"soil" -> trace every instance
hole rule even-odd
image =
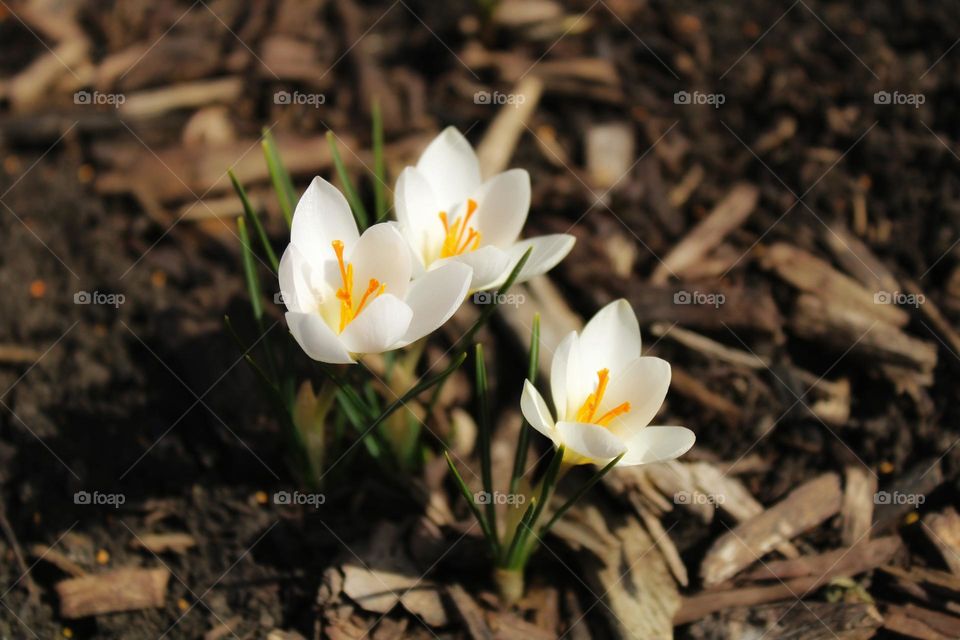
[[[657,341],[656,352],[744,410],[733,427],[682,395],[671,394],[664,415],[698,433],[699,459],[734,461],[748,452],[765,464],[742,478],[758,501],[769,506],[808,478],[858,462],[878,471],[885,487],[939,459],[944,478],[920,511],[933,512],[957,503],[957,354],[916,314],[905,330],[935,344],[940,354],[932,385],[915,395],[899,393],[877,364],[781,330],[793,313],[794,289],[759,265],[751,246],[784,240],[825,257],[825,225],[853,219],[856,190],[868,190],[869,228],[862,239],[891,271],[914,279],[957,326],[960,219],[957,143],[960,18],[951,4],[824,2],[772,3],[565,2],[564,10],[588,16],[571,34],[539,41],[484,22],[481,3],[353,3],[367,29],[386,10],[368,37],[391,87],[405,86],[413,107],[406,123],[388,128],[388,143],[452,123],[478,142],[497,110],[465,100],[462,86],[509,90],[511,84],[490,70],[473,74],[457,56],[471,43],[548,62],[596,56],[612,60],[622,86],[622,101],[547,90],[529,129],[553,132],[575,171],[552,163],[525,134],[510,163],[532,172],[535,205],[526,234],[567,231],[579,238],[573,253],[552,274],[572,309],[587,318],[608,301],[624,295],[634,304],[645,332],[653,321],[673,322],[649,298],[668,299],[679,288],[727,287],[775,304],[781,319],[773,331],[751,321],[686,325],[723,343],[771,358],[771,370],[745,371],[706,357],[669,340]],[[423,505],[410,483],[384,475],[360,458],[317,510],[277,506],[264,497],[296,486],[284,457],[281,430],[222,318],[229,314],[244,337],[254,336],[235,238],[217,224],[177,220],[178,203],[164,203],[160,219],[134,194],[106,193],[97,180],[118,167],[103,152],[123,146],[147,161],[155,149],[178,148],[189,110],[119,127],[110,113],[106,125],[56,91],[29,112],[7,101],[0,112],[0,288],[0,344],[31,349],[32,357],[0,364],[0,478],[3,510],[12,530],[1,543],[0,637],[104,638],[198,638],[224,624],[238,637],[262,637],[275,628],[315,637],[325,571],[351,557],[387,519],[417,540]],[[330,102],[322,111],[280,111],[269,96],[299,84],[272,78],[253,61],[235,63],[248,47],[259,54],[281,10],[271,4],[164,2],[79,3],[78,23],[92,40],[94,61],[139,42],[163,42],[166,29],[199,51],[182,67],[164,42],[119,85],[126,92],[230,73],[243,78],[243,96],[227,109],[237,135],[246,140],[274,121],[277,135],[318,136],[329,126],[369,149],[369,124],[339,2],[312,2],[302,30],[315,38],[317,70],[348,54],[321,83]],[[128,566],[166,566],[172,574],[164,607],[66,621],[53,586],[67,574],[32,548],[48,544],[89,572]],[[648,282],[661,259],[739,181],[755,184],[761,195],[756,211],[728,240],[747,257],[725,276],[664,287]],[[638,154],[653,148],[599,204],[585,185],[584,131],[606,121],[627,121],[635,128]],[[789,376],[792,367],[851,383],[851,418],[833,431],[791,404],[807,387]],[[577,555],[559,544],[531,567],[532,582],[581,595],[592,637],[607,637],[607,622],[571,567]],[[432,568],[431,578],[443,584],[461,582],[476,594],[489,590],[474,538],[444,530],[442,540],[458,549]],[[48,50],[16,16],[16,5],[0,10],[0,76],[12,77]],[[508,326],[496,321],[483,337],[498,354],[498,396],[504,409],[514,409],[524,361]],[[710,544],[724,529],[675,512],[663,520],[693,577]],[[130,544],[145,532],[188,532],[197,544],[186,553],[151,554]],[[398,609],[387,620],[403,620],[410,637],[469,637],[458,619],[434,631]],[[665,204],[664,195],[694,164],[703,166],[704,180],[681,208]],[[678,638],[724,637],[729,620],[719,614],[676,629]],[[613,275],[607,248],[615,235],[637,250],[628,277]],[[914,525],[902,525],[915,565],[939,562]],[[676,91],[723,94],[720,108],[675,104]],[[877,90],[924,95],[920,106],[875,104]],[[805,552],[838,547],[835,527],[804,537]],[[763,152],[759,140],[787,118],[796,133]],[[120,506],[76,504],[77,492],[124,496]],[[286,240],[276,215],[270,228],[278,249]],[[271,333],[285,331],[278,309],[270,309]],[[135,159],[118,169],[139,181]],[[14,541],[24,550],[28,578],[17,559]],[[757,437],[779,415],[771,434]]]

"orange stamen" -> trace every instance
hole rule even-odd
[[[459,255],[465,252],[472,251],[478,248],[481,240],[481,233],[468,225],[479,205],[472,199],[467,200],[467,211],[465,215],[450,222],[446,212],[440,211],[439,216],[444,228],[445,236],[439,257],[444,258]]]
[[[341,302],[339,328],[338,333],[342,333],[346,327],[361,311],[367,303],[384,292],[386,286],[374,278],[370,279],[368,286],[357,307],[353,307],[353,277],[354,273],[353,264],[345,262],[343,257],[344,245],[341,240],[334,240],[332,243],[338,262],[342,285],[336,292],[336,297]]]
[[[577,422],[592,423],[601,426],[608,427],[613,419],[630,411],[631,407],[630,402],[625,402],[608,411],[598,419],[594,419],[595,414],[603,400],[609,381],[609,370],[605,368],[598,371],[598,381],[596,390],[588,396],[578,411],[576,417]]]

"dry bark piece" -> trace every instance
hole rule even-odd
[[[494,635],[486,623],[484,616],[484,612],[468,593],[458,584],[448,585],[446,590],[449,597],[466,628],[469,635],[473,640],[493,640]]]
[[[552,531],[574,549],[579,549],[586,538],[596,540],[600,531],[601,543],[593,548],[594,554],[580,553],[582,575],[592,591],[600,596],[604,606],[596,608],[603,611],[616,637],[660,639],[672,637],[672,619],[679,605],[679,593],[670,572],[653,539],[635,518],[591,505],[581,504],[573,508]]]
[[[530,75],[519,81],[510,93],[516,98],[523,97],[522,102],[518,101],[514,104],[504,104],[500,109],[488,128],[484,137],[477,147],[477,154],[483,177],[489,178],[507,168],[520,137],[527,129],[527,123],[535,112],[543,91],[543,81],[535,75]]]
[[[776,547],[778,543],[784,542],[820,524],[840,510],[842,494],[838,474],[828,473],[807,482],[790,493],[782,500],[762,513],[742,523],[716,540],[707,553],[701,567],[701,575],[706,586],[714,586],[732,577]]]
[[[780,242],[766,248],[762,253],[761,266],[774,272],[781,278],[799,290],[818,296],[829,306],[852,310],[862,315],[899,327],[906,326],[910,316],[902,309],[888,302],[882,291],[869,291],[857,281],[833,268],[829,263],[814,255],[790,244]]]
[[[756,206],[759,196],[759,190],[753,185],[743,183],[735,186],[714,208],[707,217],[694,227],[670,252],[654,271],[651,277],[651,283],[661,284],[667,281],[672,274],[682,277],[685,269],[693,265],[714,248],[733,230],[741,226]]]
[[[145,549],[153,553],[162,553],[170,551],[177,553],[184,553],[189,549],[196,546],[196,541],[190,534],[173,532],[175,533],[142,534],[134,537],[130,542],[131,547]]]
[[[948,640],[960,637],[960,617],[950,615],[929,609],[923,608],[913,604],[908,604],[904,606],[889,605],[887,609],[884,624],[885,629],[913,638],[924,640]]]
[[[72,619],[108,613],[163,607],[170,573],[166,568],[145,569],[139,568],[123,568],[99,574],[67,579],[56,584],[56,590],[60,599],[60,616]]]
[[[908,335],[896,327],[853,309],[829,302],[817,296],[805,293],[798,296],[790,323],[791,328],[802,338],[821,343],[843,353],[848,350],[871,362],[879,361],[924,372],[930,372],[935,368],[937,360],[937,350],[935,345]]]
[[[448,622],[438,589],[431,581],[425,580],[415,566],[403,553],[398,528],[384,522],[373,531],[369,548],[357,559],[352,559],[342,566],[344,577],[343,592],[366,611],[385,614],[400,602],[409,612],[419,616],[430,626],[442,626]]]
[[[774,626],[766,631],[765,636],[771,638],[787,638],[794,640],[865,640],[875,637],[877,630],[883,623],[883,618],[874,605],[861,603],[853,604],[842,602],[831,603],[809,602],[802,606],[782,605],[787,608]]]
[[[632,125],[627,121],[592,125],[587,129],[585,139],[585,156],[587,171],[593,185],[604,190],[613,188],[625,177],[635,163],[635,136]]]
[[[838,263],[854,278],[869,291],[876,293],[881,292],[892,293],[900,290],[897,280],[893,275],[865,243],[855,236],[842,224],[833,224],[823,234],[824,242],[833,254]]]
[[[845,546],[851,546],[866,538],[872,526],[873,514],[877,488],[877,477],[869,470],[860,465],[850,465],[845,470],[844,478],[845,482],[843,501],[841,512],[842,529],[841,538]]]
[[[677,625],[689,623],[715,612],[735,607],[751,607],[761,604],[783,600],[791,600],[805,595],[814,591],[838,576],[854,576],[876,568],[888,562],[901,547],[899,538],[890,537],[868,541],[844,551],[839,560],[834,557],[826,559],[819,555],[808,561],[807,567],[821,568],[826,566],[826,571],[765,585],[753,585],[726,590],[709,590],[683,599],[682,605],[674,620]]]
[[[672,366],[671,390],[683,395],[700,404],[707,409],[714,412],[729,426],[734,426],[741,423],[743,419],[743,412],[740,407],[723,396],[712,391],[697,378],[676,366]]]
[[[829,571],[835,566],[857,557],[868,558],[872,556],[883,559],[880,564],[893,557],[902,545],[900,539],[894,535],[870,540],[865,539],[852,546],[833,550],[820,554],[804,556],[794,559],[767,561],[756,569],[741,576],[746,581],[787,580],[809,576],[820,576]]]
[[[710,358],[714,358],[738,366],[742,366],[754,369],[767,369],[771,366],[769,360],[755,354],[722,344],[695,332],[676,325],[672,327],[665,323],[656,323],[649,328],[653,335],[659,337],[667,337]]]
[[[930,540],[938,550],[952,573],[960,576],[960,516],[953,507],[949,507],[938,513],[934,513],[924,517],[924,530]]]
[[[118,110],[122,117],[131,118],[152,118],[177,109],[196,108],[216,103],[229,104],[235,102],[243,93],[244,79],[238,75],[171,85],[158,89],[148,90],[128,95],[124,103],[120,105]]]
[[[43,544],[35,544],[30,549],[30,553],[39,560],[41,559],[52,564],[62,571],[74,577],[79,577],[87,575],[87,571],[77,563],[70,559],[68,556],[53,548]]]

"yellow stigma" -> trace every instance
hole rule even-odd
[[[629,402],[625,402],[608,411],[596,419],[595,415],[603,399],[609,380],[609,370],[605,368],[598,371],[598,384],[595,392],[590,394],[576,414],[576,422],[593,423],[607,428],[613,419],[630,411],[631,407]]]
[[[468,199],[466,214],[450,223],[446,212],[442,210],[439,214],[445,232],[445,236],[439,258],[445,258],[476,250],[479,246],[481,239],[481,233],[469,225],[470,220],[477,208],[477,203],[472,199]]]
[[[336,239],[332,244],[338,261],[342,285],[336,292],[336,296],[340,301],[340,317],[338,333],[342,333],[345,328],[361,311],[367,302],[371,301],[384,292],[386,286],[374,278],[370,279],[366,290],[356,306],[354,306],[353,285],[353,265],[345,262],[343,257],[344,245],[342,241]]]

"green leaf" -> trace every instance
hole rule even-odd
[[[448,451],[444,450],[444,455],[453,476],[459,489],[475,518],[479,524],[495,555],[499,544],[488,523],[477,506],[475,498],[461,476],[451,458]]]
[[[461,365],[466,358],[466,354],[460,354],[445,370],[434,376],[415,385],[402,396],[398,398],[387,407],[368,427],[368,431],[373,430],[397,410],[419,394],[435,385],[444,381]]]
[[[335,136],[332,131],[328,131],[326,135],[336,170],[340,180],[343,186],[346,197],[352,209],[358,224],[359,230],[362,233],[369,224],[369,216],[349,176],[345,165],[339,153],[335,140]]]
[[[524,419],[521,424],[519,437],[514,462],[509,490],[510,494],[516,494],[521,479],[524,473],[529,445],[530,433],[531,428],[528,422]],[[534,314],[528,361],[528,367],[527,378],[531,384],[535,384],[538,371],[540,332],[540,316],[538,312]]]
[[[554,489],[565,452],[565,448],[562,444],[556,451],[542,481],[540,496],[528,527],[522,530],[519,528],[514,536],[523,538],[516,546],[516,550],[512,558],[507,558],[507,568],[519,568],[524,566],[529,555],[529,546],[528,541],[543,511],[549,502]]]
[[[252,309],[255,318],[262,329],[262,323],[263,311],[260,284],[256,272],[253,250],[250,245],[250,239],[244,217],[237,220],[238,229],[242,245],[242,250],[243,268]]]
[[[491,498],[486,504],[486,517],[492,531],[497,532],[497,526],[496,511],[493,496],[492,465],[491,454],[491,434],[492,428],[489,412],[488,383],[482,345],[478,343],[475,347],[475,368],[476,400],[478,405],[479,421],[479,450],[481,462],[481,476],[483,488]]]
[[[612,460],[600,470],[558,509],[547,523],[541,528],[540,533],[541,537],[547,533],[550,529],[563,515],[568,510],[611,470],[616,466],[625,454],[622,454]]]
[[[375,99],[372,106],[372,135],[374,166],[374,190],[376,221],[380,222],[386,219],[388,211],[386,192],[386,170],[384,152],[384,140],[382,114],[379,101]]]
[[[274,137],[268,128],[264,128],[261,143],[268,168],[269,174],[283,214],[288,226],[292,226],[292,219],[297,196],[290,176],[282,162]]]
[[[234,188],[242,203],[244,211],[244,216],[247,221],[253,228],[257,234],[266,256],[275,275],[279,267],[279,262],[257,213],[251,203],[244,189],[231,169],[228,173]]]

